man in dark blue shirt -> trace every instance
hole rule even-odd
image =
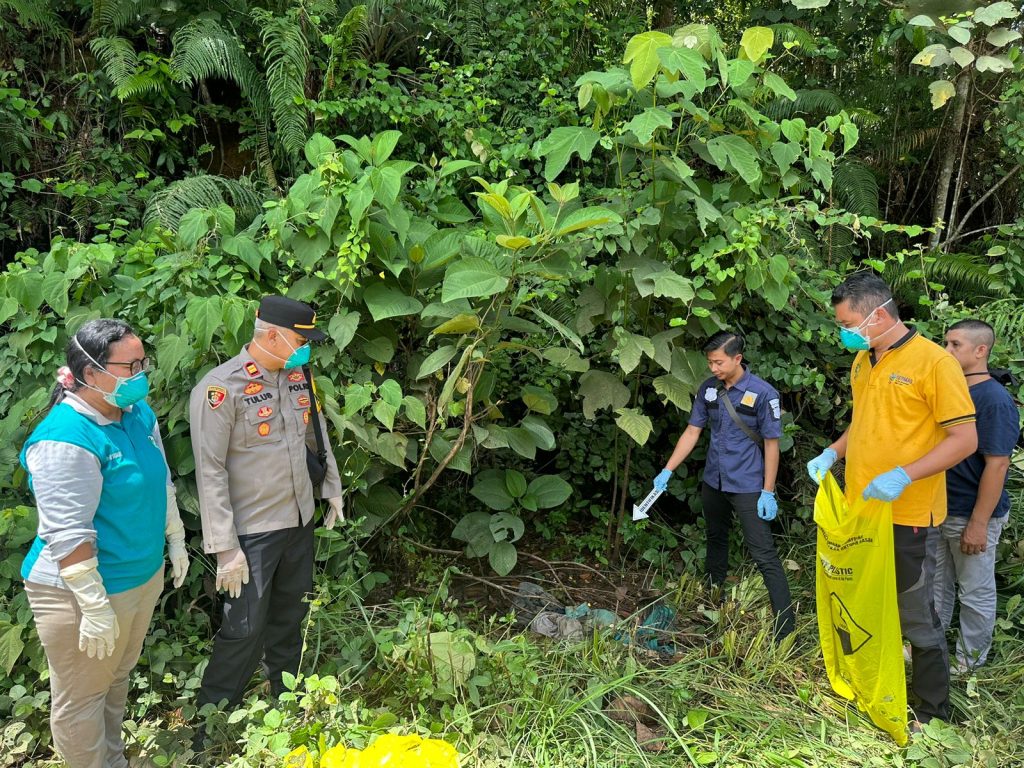
[[[778,640],[793,632],[795,620],[789,586],[773,542],[770,523],[776,516],[775,482],[779,463],[779,439],[782,435],[779,393],[768,383],[748,371],[743,363],[744,338],[737,334],[724,331],[713,336],[703,348],[713,376],[701,385],[696,395],[689,422],[665,467],[654,481],[654,487],[664,491],[674,470],[690,455],[705,426],[710,425],[710,443],[703,476],[702,497],[707,533],[706,569],[711,583],[716,586],[723,584],[728,571],[728,543],[733,513],[739,519],[746,546],[763,577],[775,615],[774,636]]]
[[[992,327],[979,320],[963,320],[951,326],[946,335],[946,348],[959,362],[967,380],[977,416],[978,447],[976,452],[946,472],[948,515],[940,529],[942,534],[937,560],[935,584],[935,605],[944,629],[949,629],[957,592],[960,600],[960,634],[956,650],[958,671],[967,672],[985,662],[991,646],[996,612],[996,589],[994,569],[997,545],[1010,508],[1010,502],[1005,486],[1011,455],[1019,434],[1019,413],[1008,391],[988,374],[988,358],[996,339]]]

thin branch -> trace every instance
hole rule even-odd
[[[991,196],[1006,182],[1024,168],[1024,164],[1018,163],[1015,167],[1008,172],[997,182],[981,197],[977,200],[960,220],[952,234],[945,242],[948,243],[958,239],[963,228],[966,222],[973,213]]]

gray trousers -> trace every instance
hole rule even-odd
[[[248,561],[250,578],[238,598],[225,597],[222,623],[215,637],[213,651],[204,675],[197,701],[197,706],[226,700],[230,708],[238,705],[261,658],[264,662],[272,693],[277,694],[283,691],[282,672],[296,673],[301,659],[303,643],[302,624],[309,608],[305,598],[313,588],[314,527],[312,521],[305,526],[264,533],[239,536],[239,543]]]
[[[934,718],[948,720],[950,708],[949,695],[949,659],[944,635],[934,605],[934,588],[936,557],[940,535],[938,528],[893,525],[894,549],[898,604],[902,634],[912,647],[912,670],[911,691],[917,700],[914,707],[916,718],[924,724]]]
[[[997,545],[1008,516],[993,518],[988,523],[986,552],[967,556],[960,550],[960,537],[970,519],[966,517],[949,516],[940,527],[941,539],[938,549],[935,588],[935,604],[943,629],[949,630],[956,598],[960,599],[960,624],[956,652],[957,662],[964,667],[971,668],[984,665],[990,650],[995,623],[997,596],[995,577],[995,566]]]
[[[127,768],[122,726],[131,673],[139,658],[156,603],[163,587],[163,567],[142,586],[110,596],[110,603],[117,617],[120,633],[112,656],[99,660],[79,650],[79,628],[81,612],[71,590],[26,581],[26,592],[49,667],[51,698],[50,726],[54,744],[68,768]]]

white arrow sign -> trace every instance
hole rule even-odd
[[[663,492],[662,490],[655,488],[648,495],[639,505],[633,505],[632,521],[637,521],[649,518],[647,512]]]

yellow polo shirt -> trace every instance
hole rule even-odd
[[[880,474],[920,459],[944,439],[947,427],[975,421],[975,411],[962,370],[956,360],[941,347],[912,330],[876,362],[870,350],[858,353],[851,368],[853,411],[848,437],[845,475],[847,496],[851,499],[859,498],[870,481]],[[945,472],[912,482],[893,504],[893,522],[900,525],[925,527],[940,524],[947,515]]]

